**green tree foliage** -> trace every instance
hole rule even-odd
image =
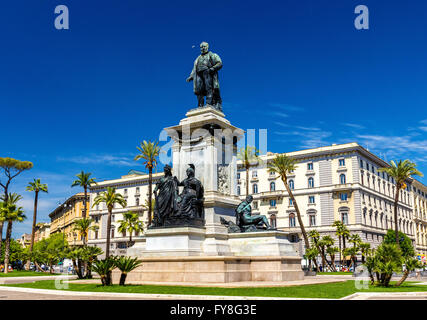
[[[8,222],[6,233],[5,249],[5,253],[4,262],[5,268],[4,273],[8,273],[8,269],[10,256],[10,245],[12,234],[12,228],[14,222],[22,222],[27,218],[24,214],[23,208],[18,206],[17,204],[22,198],[21,196],[15,193],[8,194],[7,200],[3,201],[0,205],[0,215],[4,220]]]
[[[13,239],[11,239],[10,244],[10,251],[9,260],[11,264],[16,263],[19,261],[23,261],[27,258],[28,252],[25,247],[24,249],[21,244],[17,241]],[[5,256],[5,247],[2,247],[1,255],[0,256],[0,260],[3,261]]]
[[[108,186],[106,191],[100,193],[94,200],[93,206],[97,205],[101,203],[105,203],[108,210],[107,228],[106,249],[106,258],[110,257],[109,256],[110,247],[111,229],[111,221],[112,211],[116,203],[123,207],[127,207],[127,203],[122,194],[116,193],[116,189]]]
[[[123,213],[123,220],[118,221],[119,225],[118,230],[119,232],[124,233],[129,232],[129,245],[133,244],[132,243],[132,233],[135,232],[143,232],[143,223],[139,220],[139,216],[138,213],[132,211],[128,211]]]
[[[43,192],[47,193],[48,192],[48,188],[47,184],[42,184],[40,180],[41,179],[34,179],[34,181],[29,183],[29,184],[26,188],[27,191],[33,192],[35,193],[34,204],[33,218],[32,227],[31,240],[30,245],[29,252],[32,252],[34,244],[34,238],[36,229],[37,217],[38,200],[39,192]]]
[[[287,175],[295,170],[297,166],[297,160],[293,158],[287,156],[283,154],[278,155],[267,164],[269,172],[273,172],[277,173],[282,180],[284,184],[290,198],[294,206],[296,212],[299,225],[304,239],[306,250],[311,247],[308,238],[307,233],[304,226],[299,207],[293,194],[288,184],[288,180]]]
[[[95,180],[95,178],[91,178],[91,173],[85,173],[84,171],[80,171],[82,172],[76,175],[78,179],[73,182],[71,186],[72,187],[78,186],[83,187],[84,191],[83,209],[83,213],[82,217],[86,219],[87,213],[87,201],[88,197],[87,192],[88,187],[93,184],[98,184]]]
[[[59,233],[56,233],[51,235],[47,238],[39,241],[34,244],[33,252],[31,254],[31,260],[35,263],[39,270],[41,270],[40,265],[44,264],[50,267],[50,272],[53,273],[52,267],[60,262],[67,254],[68,250],[68,244],[66,239],[63,239],[63,235]]]
[[[388,287],[392,276],[393,272],[397,272],[401,271],[402,265],[402,254],[399,246],[395,244],[382,243],[375,252],[375,255],[372,261],[369,261],[373,263],[371,270],[376,274],[377,280],[377,285]]]
[[[102,285],[104,286],[108,286],[112,284],[112,279],[111,274],[115,267],[116,269],[116,258],[111,256],[107,258],[102,260],[96,261],[93,265],[93,271],[94,271],[100,276]]]
[[[395,232],[395,241],[399,246],[399,240],[398,231],[399,233],[398,224],[398,205],[400,190],[405,189],[407,180],[414,176],[423,176],[423,174],[416,169],[416,164],[408,160],[400,160],[396,163],[392,160],[389,167],[378,168],[378,172],[386,172],[388,176],[392,177],[395,181],[396,185],[394,203],[394,210]]]
[[[402,252],[402,256],[405,258],[412,257],[415,255],[415,251],[410,238],[405,234],[399,231],[399,245]],[[388,230],[383,242],[389,244],[396,243],[396,235],[394,231],[392,230]]]
[[[126,257],[123,256],[118,258],[115,261],[115,266],[121,271],[121,275],[119,285],[125,285],[127,274],[142,264],[142,261],[138,260],[138,258]]]
[[[160,153],[160,148],[157,142],[146,141],[144,140],[137,149],[139,150],[140,154],[136,155],[134,159],[136,161],[142,159],[144,160],[143,163],[149,172],[149,187],[148,198],[149,202],[148,221],[148,225],[150,225],[152,220],[152,180],[152,174],[153,168],[157,167],[157,158]]]
[[[258,166],[261,162],[261,158],[259,156],[259,149],[258,151],[255,147],[247,146],[246,147],[242,147],[237,154],[237,156],[238,160],[242,161],[243,167],[245,168],[246,172],[246,195],[249,195],[249,169],[254,166]]]
[[[89,230],[96,230],[99,228],[96,226],[91,226],[91,225],[93,222],[93,220],[89,218],[81,218],[83,219],[79,219],[75,220],[74,226],[73,230],[78,232],[81,234],[83,242],[84,247],[85,246],[87,242],[88,234]]]

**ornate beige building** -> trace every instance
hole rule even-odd
[[[289,185],[293,192],[301,212],[304,225],[308,231],[315,229],[323,235],[329,235],[336,238],[335,229],[332,225],[335,220],[340,220],[344,222],[352,233],[358,233],[363,242],[369,242],[374,248],[382,241],[386,231],[394,225],[393,209],[395,185],[393,179],[386,174],[378,172],[378,168],[388,166],[386,162],[356,143],[349,143],[286,153],[298,160],[297,170],[288,176]],[[284,185],[280,178],[273,174],[268,173],[267,165],[276,155],[272,153],[262,156],[262,164],[249,170],[249,189],[254,198],[253,207],[255,213],[266,215],[272,224],[281,230],[288,231],[292,234],[291,240],[298,241],[302,238],[294,207],[290,200]],[[404,232],[415,242],[416,236],[416,231],[413,212],[413,201],[410,188],[401,192],[398,209],[400,230]],[[238,192],[244,199],[246,187],[245,169],[238,163]]]
[[[51,219],[50,230],[50,234],[59,233],[63,233],[64,237],[67,241],[69,245],[81,245],[83,244],[81,235],[76,231],[74,229],[75,221],[82,218],[84,205],[83,204],[84,197],[84,193],[78,193],[68,198],[64,203],[60,205],[52,212],[48,215]],[[87,201],[87,211],[89,214],[89,201]]]
[[[415,242],[416,240],[416,250],[418,253],[426,255],[427,253],[427,187],[415,179],[412,184],[412,193],[413,201],[414,219],[416,235]]]
[[[315,229],[323,235],[330,235],[336,239],[335,228],[331,226],[335,220],[341,220],[346,224],[351,233],[358,233],[363,242],[368,242],[374,247],[381,243],[388,229],[394,228],[393,204],[395,187],[393,179],[386,174],[378,172],[378,168],[388,166],[386,162],[356,143],[349,143],[286,153],[298,160],[297,168],[288,178],[290,186],[296,198],[307,231]],[[99,225],[98,233],[91,231],[89,235],[89,244],[100,246],[105,250],[107,214],[105,205],[91,207],[95,197],[109,186],[114,187],[128,200],[127,208],[116,207],[113,212],[111,236],[111,250],[116,254],[125,253],[126,243],[129,239],[129,234],[119,234],[117,228],[123,212],[130,210],[138,212],[145,227],[148,219],[147,210],[144,206],[147,200],[148,190],[148,176],[132,170],[129,174],[118,179],[100,182],[91,187],[90,200],[91,204],[90,215]],[[267,165],[277,154],[268,153],[262,156],[262,164],[249,170],[249,189],[254,198],[253,213],[266,215],[272,224],[280,230],[290,231],[290,241],[299,242],[300,252],[304,251],[302,239],[294,207],[280,178],[276,175],[268,173]],[[399,228],[411,238],[420,254],[426,251],[426,217],[427,187],[415,180],[410,180],[407,189],[402,190],[398,207],[399,217]],[[245,197],[246,171],[238,161],[237,192],[243,201]],[[143,247],[145,240],[143,234],[133,235],[133,239]],[[164,173],[157,173],[152,176],[154,184]],[[415,212],[424,213],[423,219],[417,216]]]
[[[121,254],[125,252],[126,245],[129,240],[129,233],[118,233],[119,221],[123,219],[122,212],[132,211],[138,213],[145,229],[147,227],[148,217],[147,201],[148,197],[148,175],[134,170],[132,170],[126,175],[121,177],[120,179],[108,180],[100,182],[90,187],[90,217],[95,221],[99,228],[97,232],[93,231],[89,231],[89,244],[99,246],[105,251],[106,238],[107,234],[107,218],[108,212],[105,203],[93,206],[94,198],[101,192],[105,191],[107,187],[114,187],[118,193],[122,194],[127,202],[127,206],[123,208],[117,205],[113,210],[112,219],[112,223],[110,239],[111,239],[110,249],[111,254]],[[145,242],[145,237],[141,234],[133,234],[131,239],[138,244],[143,246]],[[153,173],[153,189],[156,182],[163,176],[163,173]]]

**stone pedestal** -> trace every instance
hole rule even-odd
[[[241,201],[236,194],[237,188],[237,142],[243,135],[243,130],[232,126],[222,112],[208,106],[189,111],[179,124],[165,129],[174,142],[172,150],[173,162],[173,174],[181,181],[186,178],[186,171],[189,164],[195,164],[195,175],[204,187],[204,227],[165,227],[153,228],[146,231],[145,250],[137,255],[142,261],[142,266],[128,274],[128,282],[145,282],[150,281],[177,282],[220,283],[242,281],[273,281],[300,280],[304,277],[301,268],[301,260],[294,247],[288,240],[286,232],[274,231],[266,231],[229,234],[226,227],[221,224],[220,218],[235,221],[235,209]],[[113,274],[113,282],[118,280],[120,272],[116,270]]]
[[[203,243],[205,240],[205,228],[183,227],[177,227],[175,228],[158,228],[148,229],[146,232],[146,241],[145,250],[142,254],[143,257],[156,256],[198,256],[203,255]]]
[[[166,128],[165,129],[168,134],[174,141],[172,149],[173,173],[181,181],[186,178],[186,170],[189,164],[195,164],[195,176],[204,185],[204,214],[206,233],[206,240],[204,244],[204,253],[211,255],[221,255],[230,251],[228,244],[223,238],[227,232],[225,227],[220,222],[220,217],[233,221],[235,214],[234,210],[240,201],[237,195],[237,141],[243,136],[244,131],[230,124],[223,113],[207,105],[207,107],[187,111],[186,117],[180,121],[178,125]]]

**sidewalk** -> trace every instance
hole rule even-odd
[[[152,300],[330,300],[328,299],[296,298],[261,297],[245,296],[225,296],[203,295],[192,295],[170,294],[153,294],[131,293],[83,292],[75,291],[55,290],[10,287],[0,287],[0,299],[30,300],[49,299],[51,296],[51,300],[79,300],[83,299],[88,300],[125,299]],[[7,292],[13,293],[13,297],[8,298]]]
[[[31,277],[27,276],[19,277],[8,277],[0,278],[0,284],[9,284],[28,283],[32,283],[38,281],[45,280],[66,279],[72,280],[77,278],[77,276],[71,275],[58,275],[54,276],[35,276]]]

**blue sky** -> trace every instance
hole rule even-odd
[[[386,159],[408,158],[417,162],[421,171],[427,174],[427,89],[427,1],[398,1],[307,0],[293,1],[161,1],[58,1],[37,1],[3,2],[0,9],[0,27],[2,38],[0,66],[0,102],[2,125],[1,155],[34,162],[34,168],[17,178],[12,190],[25,195],[23,203],[28,216],[32,216],[32,194],[25,191],[25,185],[35,177],[49,184],[50,193],[40,197],[40,221],[48,222],[48,214],[58,203],[79,190],[70,186],[75,174],[82,170],[89,171],[99,180],[117,178],[132,169],[143,169],[133,159],[139,141],[157,139],[162,128],[177,124],[187,110],[196,106],[191,84],[184,82],[190,72],[201,41],[209,41],[212,50],[221,56],[224,66],[219,75],[225,115],[235,125],[244,129],[268,129],[268,151],[284,152],[336,143],[357,142]],[[370,30],[357,30],[354,26],[354,8],[360,4],[368,5],[370,13]],[[66,4],[70,12],[70,30],[54,29],[55,6]],[[14,237],[30,231],[31,219],[14,228]]]

